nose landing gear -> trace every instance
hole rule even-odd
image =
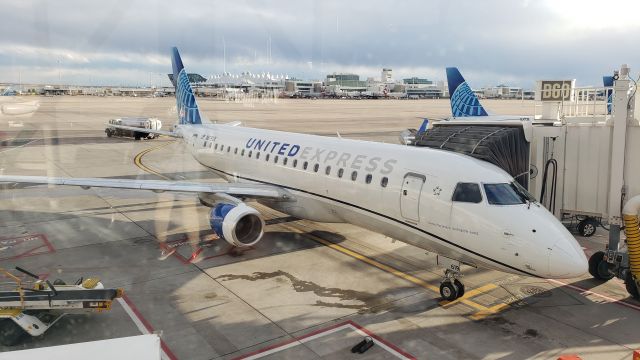
[[[445,273],[445,278],[442,282],[440,286],[440,294],[443,300],[449,301],[453,301],[463,296],[465,292],[465,287],[457,278],[451,277],[451,273],[448,269]]]

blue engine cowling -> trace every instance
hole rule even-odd
[[[230,244],[237,247],[247,247],[256,244],[261,238],[264,232],[265,223],[257,210],[243,203],[239,204],[218,203],[211,209],[210,216],[210,223],[211,227],[217,234]]]

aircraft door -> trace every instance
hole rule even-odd
[[[407,173],[404,178],[400,197],[400,208],[402,217],[416,223],[419,221],[419,208],[422,188],[426,179],[425,176],[413,173]]]

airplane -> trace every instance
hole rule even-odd
[[[6,87],[0,95],[0,115],[9,115],[13,116],[20,115],[28,115],[33,113],[38,110],[39,106],[39,101],[21,101],[17,100],[16,96],[17,92],[10,87]]]
[[[238,122],[223,124],[212,123],[200,111],[177,48],[171,50],[179,122],[172,131],[149,131],[181,139],[185,147],[199,163],[229,181],[221,184],[144,180],[0,175],[0,182],[9,182],[79,186],[83,188],[98,187],[187,192],[197,194],[203,204],[211,206],[209,219],[212,229],[232,246],[253,247],[264,235],[265,223],[259,211],[247,201],[251,200],[295,217],[320,222],[349,223],[377,232],[438,255],[438,263],[445,266],[445,273],[440,285],[442,299],[451,301],[464,295],[465,287],[461,280],[461,264],[540,278],[574,278],[587,272],[587,260],[581,247],[567,229],[503,170],[491,164],[460,154],[440,150],[244,127]]]

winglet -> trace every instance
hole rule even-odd
[[[179,53],[177,47],[172,47],[172,53],[173,83],[176,90],[176,101],[179,120],[179,124],[201,124],[202,122],[197,102],[189,81],[188,76],[185,70]]]
[[[483,108],[478,99],[464,79],[459,71],[456,67],[448,67],[446,70],[451,107],[453,116],[455,117],[474,116],[487,116],[488,114],[484,108]]]

